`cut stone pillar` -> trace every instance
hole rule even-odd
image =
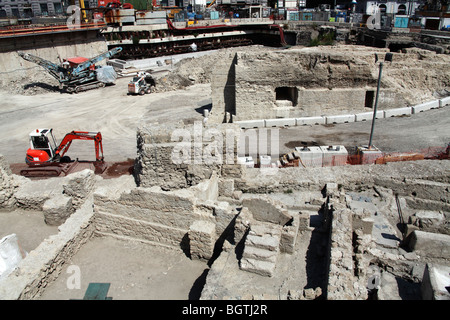
[[[72,203],[75,208],[79,208],[84,202],[89,195],[93,192],[95,183],[95,176],[94,171],[88,169],[69,175],[68,178],[69,180],[67,184],[63,185],[64,194],[72,198]]]
[[[201,260],[208,260],[212,257],[214,249],[215,241],[215,224],[208,221],[204,221],[198,220],[193,222],[189,230],[188,236],[189,236],[190,253],[192,259]]]
[[[73,213],[72,198],[62,195],[58,195],[49,199],[44,203],[43,207],[44,215],[44,219],[46,224],[54,226],[58,226],[64,223],[69,216]]]

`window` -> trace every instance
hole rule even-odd
[[[366,91],[365,100],[365,108],[373,108],[374,102],[374,91]]]
[[[292,102],[293,106],[297,105],[298,95],[298,91],[296,87],[278,87],[275,89],[276,95],[276,100],[279,101],[283,100],[286,101],[286,100]]]
[[[406,13],[406,6],[402,4],[398,6],[398,10],[397,14],[401,15],[405,15]]]
[[[54,1],[53,6],[54,6],[55,14],[59,14],[57,15],[63,14],[62,6],[61,3],[55,2]]]
[[[41,3],[40,6],[41,15],[46,16],[48,16],[48,8],[47,3]]]

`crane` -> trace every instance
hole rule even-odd
[[[59,65],[34,55],[20,51],[17,54],[26,60],[37,64],[47,70],[53,77],[59,81],[60,89],[71,93],[74,92],[78,92],[104,86],[106,82],[104,81],[112,82],[116,79],[117,75],[112,67],[108,66],[100,68],[95,66],[95,64],[116,54],[123,50],[121,47],[116,47],[93,58],[89,59],[81,57],[66,59],[63,63]],[[110,75],[106,80],[102,79],[102,81],[98,80],[100,72],[105,73],[104,71]]]

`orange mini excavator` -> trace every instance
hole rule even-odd
[[[103,153],[102,136],[100,132],[96,132],[73,131],[65,135],[59,146],[53,134],[53,129],[42,128],[32,131],[29,135],[30,147],[27,151],[25,160],[30,168],[24,171],[22,175],[41,176],[52,176],[59,175],[63,165],[73,162],[69,157],[65,155],[69,148],[73,140],[93,140],[95,143],[95,152],[96,158],[94,165],[97,174],[99,171],[103,172],[105,168]]]

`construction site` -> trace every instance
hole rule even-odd
[[[127,8],[103,10],[104,20],[77,26],[16,26],[0,30],[0,127],[7,133],[0,143],[0,300],[377,300],[450,300],[450,35],[449,31],[391,32],[372,30],[361,24],[330,22],[305,23],[265,17],[258,6],[260,14],[230,21],[226,18],[183,24],[162,10],[142,12]]]

